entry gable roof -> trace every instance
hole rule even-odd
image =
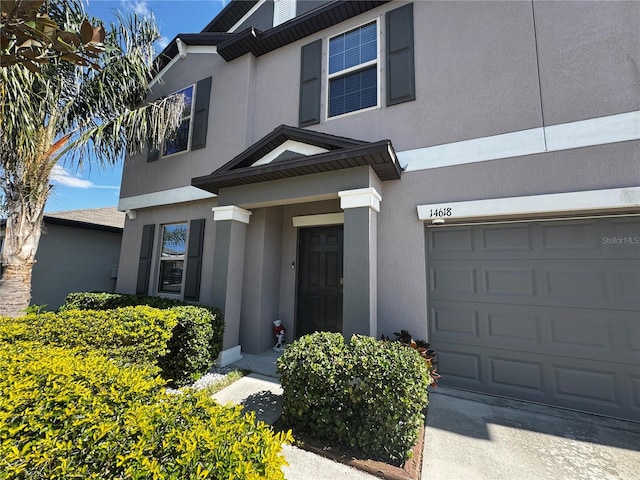
[[[193,178],[191,185],[216,194],[223,188],[294,177],[361,166],[370,165],[381,181],[400,179],[401,171],[396,155],[390,140],[383,140],[375,142],[368,142],[282,125],[227,163],[209,175]],[[300,153],[301,149],[286,149],[286,145],[302,144],[314,147],[307,150],[312,154]]]

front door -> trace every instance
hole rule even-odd
[[[296,332],[298,337],[318,331],[342,332],[342,309],[343,303],[342,290],[343,268],[343,227],[340,225],[314,228],[300,229],[299,240],[298,296],[297,309],[297,328]]]

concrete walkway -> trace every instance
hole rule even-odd
[[[628,422],[555,408],[440,387],[431,391],[426,426],[424,456],[421,480],[627,480],[640,480],[640,423]],[[276,373],[275,362],[279,354],[268,352],[262,355],[247,355],[232,366],[257,372],[244,377],[215,395],[220,403],[238,403],[256,412],[258,418],[272,425],[281,413],[282,391]],[[290,466],[285,468],[285,477],[290,480],[372,480],[373,476],[294,447],[285,446],[284,454]]]

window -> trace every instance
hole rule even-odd
[[[192,119],[194,85],[188,87],[175,93],[175,95],[183,94],[185,98],[185,107],[181,124],[179,127],[175,137],[171,140],[169,140],[164,143],[163,156],[167,156],[189,150],[189,144]]]
[[[378,102],[378,67],[377,24],[375,21],[335,37],[329,39],[328,92],[329,100],[328,117],[336,116],[355,111],[377,106]]]
[[[162,293],[181,294],[182,290],[187,236],[187,223],[181,223],[179,224],[164,225],[162,232],[162,241],[160,259],[160,266],[158,292]]]

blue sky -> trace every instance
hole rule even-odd
[[[126,11],[133,10],[142,15],[154,15],[162,36],[157,45],[159,51],[179,33],[198,33],[218,14],[228,0],[89,0],[86,4],[88,13],[108,23],[112,20],[114,10]],[[56,166],[52,175],[53,190],[45,208],[46,212],[77,209],[105,207],[117,205],[122,172],[122,164],[105,170],[95,166],[79,172],[63,163]]]

